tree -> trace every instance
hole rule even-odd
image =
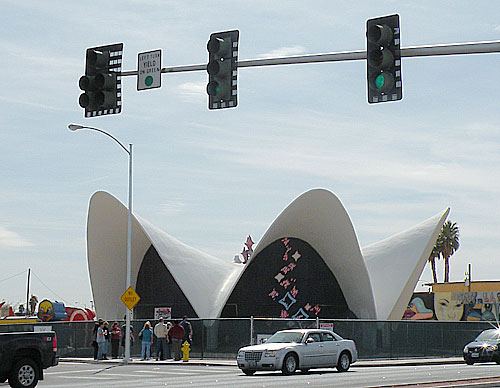
[[[449,282],[449,259],[458,249],[460,245],[459,242],[459,229],[456,223],[452,223],[451,221],[447,221],[443,226],[440,234],[438,238],[437,246],[441,248],[440,253],[444,260],[445,269],[444,274],[444,281],[445,283]]]
[[[430,262],[432,271],[433,278],[433,282],[436,283],[438,282],[437,277],[436,268],[436,264],[435,260],[440,258],[440,249],[438,246],[437,241],[436,244],[433,248],[428,260]]]

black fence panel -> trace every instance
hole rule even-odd
[[[255,344],[279,330],[297,328],[313,328],[333,324],[333,330],[344,338],[353,339],[356,343],[360,359],[461,356],[464,346],[478,335],[481,331],[492,327],[492,323],[479,321],[470,322],[416,321],[334,320],[309,320],[246,318],[236,319],[229,318],[225,319],[191,319],[193,338],[190,354],[191,358],[234,358],[239,348],[251,344]],[[58,345],[58,354],[62,357],[93,357],[93,332],[94,322],[50,322],[31,324],[0,324],[0,332],[53,330],[57,333]],[[135,341],[131,349],[131,357],[140,357],[141,345],[138,335],[146,320],[134,320],[132,323]],[[156,354],[156,344],[153,344],[153,354]],[[119,321],[119,326],[125,325],[123,321]],[[157,323],[151,320],[153,326]],[[119,354],[123,353],[122,347]]]

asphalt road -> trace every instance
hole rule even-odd
[[[45,380],[39,383],[39,388],[68,387],[74,388],[85,387],[154,387],[187,388],[236,387],[240,388],[267,387],[298,388],[309,387],[373,387],[404,386],[408,388],[417,383],[427,383],[429,387],[450,386],[443,381],[453,381],[452,386],[467,386],[471,383],[466,379],[483,379],[477,381],[487,383],[479,386],[500,386],[500,366],[495,364],[482,364],[471,366],[463,364],[401,366],[352,366],[348,372],[340,373],[333,369],[323,369],[304,374],[297,373],[291,376],[284,376],[278,372],[266,373],[259,372],[252,376],[245,376],[236,366],[192,365],[188,364],[178,365],[131,364],[127,365],[71,362],[63,362],[58,366],[45,371]],[[466,381],[467,385],[461,385],[460,381]],[[497,381],[492,385],[488,385],[493,380]]]

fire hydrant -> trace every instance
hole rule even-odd
[[[181,350],[183,354],[182,360],[183,362],[187,362],[189,361],[190,345],[188,341],[184,341],[183,345],[182,346]]]

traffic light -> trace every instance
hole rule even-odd
[[[237,105],[237,65],[239,30],[230,31],[220,32],[211,34],[210,39],[207,44],[207,49],[209,53],[209,61],[207,66],[207,70],[209,77],[209,81],[206,88],[209,96],[209,110],[236,107]]]
[[[366,52],[367,58],[368,100],[369,103],[375,103],[400,100],[402,99],[401,58],[400,47],[400,38],[399,15],[395,14],[391,15],[367,20],[366,26],[367,48]]]
[[[123,47],[123,43],[119,43],[100,47],[88,48],[86,52],[85,75],[79,79],[79,88],[84,91],[79,98],[79,105],[85,109],[84,117],[91,117],[121,113],[121,70]]]

